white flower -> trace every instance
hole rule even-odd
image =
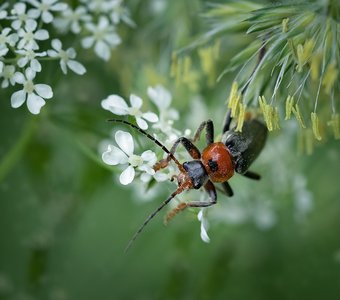
[[[120,20],[124,21],[127,24],[133,27],[135,26],[135,23],[129,18],[129,14],[128,10],[124,7],[122,5],[122,0],[115,0],[110,2],[112,3],[110,9],[111,10],[110,17],[112,21],[114,24],[118,24],[120,21]]]
[[[105,163],[109,165],[128,164],[128,166],[121,174],[119,179],[120,179],[121,184],[126,185],[132,182],[135,176],[135,168],[143,172],[153,175],[155,172],[152,167],[156,161],[156,157],[155,153],[150,150],[145,151],[140,156],[133,154],[134,150],[134,144],[133,139],[130,133],[118,130],[115,135],[115,140],[119,147],[119,148],[113,145],[108,145],[108,149],[102,154],[102,158]]]
[[[43,57],[47,55],[46,51],[38,53],[30,49],[28,50],[23,49],[21,50],[16,50],[16,54],[17,53],[23,56],[19,58],[17,62],[18,66],[21,68],[25,67],[28,63],[30,63],[30,67],[33,71],[38,72],[40,72],[42,68],[40,62],[35,58],[38,57]]]
[[[1,74],[2,72],[4,67],[4,63],[0,60],[0,76],[1,78]]]
[[[14,85],[15,83],[14,75],[15,73],[15,67],[12,65],[4,65],[3,69],[0,75],[0,77],[2,77],[4,78],[2,83],[1,86],[2,88],[6,88],[10,85],[8,84]]]
[[[52,48],[56,49],[54,50],[48,50],[48,55],[55,58],[58,57],[60,58],[60,65],[62,70],[64,74],[67,74],[67,67],[68,67],[74,72],[80,75],[83,75],[86,71],[85,67],[80,63],[74,60],[75,56],[76,58],[76,53],[74,49],[72,48],[67,49],[66,51],[62,49],[62,44],[60,40],[58,39],[53,39],[52,42]]]
[[[209,226],[208,221],[205,215],[205,210],[203,207],[199,212],[197,216],[198,220],[201,222],[201,231],[200,235],[202,240],[207,243],[211,242],[210,241],[210,239],[207,233],[208,228]]]
[[[40,48],[35,40],[45,40],[49,38],[49,34],[47,30],[41,29],[40,29],[35,32],[34,32],[37,28],[37,23],[35,20],[29,19],[26,23],[24,29],[22,28],[19,29],[18,34],[21,39],[18,43],[17,48],[20,49],[29,49],[36,50]]]
[[[12,16],[9,17],[9,19],[15,20],[11,22],[11,26],[16,30],[17,30],[30,19],[35,19],[39,17],[39,16],[33,9],[29,10],[26,14],[26,4],[24,3],[18,2],[20,3],[16,3],[11,11]]]
[[[161,85],[157,85],[156,87],[148,87],[147,93],[152,102],[156,105],[159,111],[159,122],[158,122],[152,126],[162,131],[163,133],[168,134],[180,134],[175,130],[174,130],[172,126],[175,120],[178,120],[179,116],[178,111],[170,107],[172,99],[171,93]]]
[[[97,25],[91,23],[87,23],[86,28],[90,31],[92,35],[84,38],[82,41],[82,46],[87,49],[94,45],[94,49],[96,54],[101,58],[105,60],[109,60],[111,53],[111,49],[115,48],[118,44],[122,43],[120,38],[115,31],[115,27],[111,25],[106,17],[101,16]]]
[[[58,0],[39,0],[41,1],[33,0],[26,0],[26,1],[36,8],[31,10],[40,17],[41,14],[42,21],[45,23],[51,23],[53,20],[53,14],[50,12],[56,12],[65,10],[69,6],[65,3],[58,3]]]
[[[41,107],[45,105],[45,99],[52,98],[53,94],[52,90],[50,86],[45,84],[34,84],[33,80],[36,74],[31,68],[27,68],[24,76],[21,72],[16,72],[14,76],[16,82],[23,85],[23,89],[12,94],[11,99],[11,104],[13,108],[19,108],[27,99],[27,106],[29,110],[32,114],[39,114]]]
[[[111,8],[113,4],[114,6],[117,1],[118,0],[94,0],[90,1],[86,0],[80,0],[85,4],[86,4],[89,10],[98,13],[107,13]]]
[[[87,14],[87,9],[83,6],[79,6],[74,10],[70,8],[69,8],[63,11],[61,17],[57,18],[54,19],[54,23],[53,23],[57,28],[63,32],[65,32],[70,28],[72,32],[76,34],[80,33],[81,29],[80,21],[81,22],[88,22],[91,20],[91,16]]]
[[[108,110],[117,115],[129,115],[134,116],[139,127],[144,130],[148,128],[148,124],[145,120],[152,122],[157,122],[158,118],[156,114],[151,112],[142,113],[140,110],[143,102],[141,98],[131,93],[130,98],[131,107],[129,107],[123,98],[117,95],[111,95],[109,96],[101,102],[101,106],[105,109]]]
[[[7,17],[8,12],[5,10],[8,6],[8,3],[4,2],[6,3],[4,3],[1,5],[0,6],[0,20],[2,19],[6,19]]]
[[[12,28],[6,27],[1,31],[0,38],[0,49],[1,56],[7,55],[8,49],[7,45],[13,47],[18,40],[18,35],[15,33],[11,33],[10,35],[11,29]]]

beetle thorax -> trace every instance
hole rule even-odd
[[[234,172],[234,166],[231,155],[226,145],[221,142],[216,142],[218,143],[213,143],[206,147],[203,151],[201,160],[208,174],[211,181],[216,182],[224,182],[233,176]]]

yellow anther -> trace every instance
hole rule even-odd
[[[321,140],[322,138],[320,134],[319,127],[319,121],[318,117],[316,113],[312,112],[311,115],[312,127],[313,133],[315,137],[317,140]]]
[[[298,105],[297,102],[293,108],[292,106],[292,111],[296,118],[301,128],[306,128],[306,126],[305,126],[303,118],[300,112],[300,110]]]
[[[329,95],[334,85],[334,84],[338,77],[338,70],[335,66],[335,63],[332,63],[327,66],[324,77],[322,81],[322,83],[325,89],[326,94],[328,94]]]
[[[301,72],[303,67],[310,58],[314,47],[315,43],[313,39],[308,39],[310,40],[306,40],[304,45],[299,44],[297,47],[297,56],[298,62],[297,71],[300,72]]]
[[[285,33],[288,31],[288,26],[289,18],[286,18],[282,20],[282,32]]]
[[[317,80],[319,76],[319,71],[321,60],[321,55],[319,54],[314,54],[316,55],[312,55],[311,60],[310,71],[311,69],[311,76],[312,80]]]
[[[228,108],[232,108],[234,102],[237,98],[238,94],[238,84],[235,80],[232,84],[231,90],[229,95],[228,104]]]
[[[335,139],[340,139],[340,116],[337,112],[337,114],[332,114],[331,120],[327,123],[327,125],[332,127],[332,129],[334,136]]]
[[[239,111],[238,115],[237,126],[235,130],[237,132],[242,132],[242,129],[245,118],[246,109],[246,105],[245,105],[241,103],[239,105]]]
[[[293,97],[289,95],[288,96],[286,100],[286,111],[285,120],[286,120],[290,119],[292,110],[294,103],[294,97]]]

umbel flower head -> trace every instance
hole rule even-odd
[[[102,158],[106,164],[115,166],[119,164],[128,165],[124,171],[121,174],[119,178],[121,184],[125,185],[130,184],[133,180],[135,176],[135,169],[152,175],[156,174],[152,167],[156,161],[156,157],[155,153],[150,150],[144,151],[140,156],[135,154],[134,153],[134,144],[133,139],[130,133],[119,130],[115,135],[115,140],[119,148],[113,145],[109,144],[107,150],[103,153]]]
[[[41,84],[36,85],[32,83],[38,73],[45,73],[41,60],[49,61],[58,60],[62,71],[66,76],[68,69],[81,76],[87,71],[81,62],[77,62],[75,49],[71,47],[64,48],[60,37],[65,34],[77,34],[80,38],[75,40],[86,49],[94,47],[94,53],[103,60],[108,60],[111,56],[112,50],[122,42],[116,30],[121,20],[132,26],[133,22],[129,22],[128,11],[120,1],[105,0],[97,1],[82,1],[82,4],[73,9],[63,0],[26,0],[13,3],[6,1],[0,5],[0,74],[1,88],[8,88],[13,85],[24,84],[24,89],[13,94],[11,98],[11,105],[15,108],[20,107],[27,99],[27,105],[31,113],[38,114],[45,103],[45,99],[49,99],[52,94],[52,88],[47,85],[51,90],[45,93],[41,88]],[[15,73],[22,74],[15,77]],[[50,38],[52,42],[47,42]]]

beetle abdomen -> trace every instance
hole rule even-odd
[[[258,156],[264,147],[267,136],[268,131],[266,126],[261,122],[255,119],[250,120],[246,120],[243,125],[242,132],[235,132],[235,127],[228,131],[224,133],[222,137],[222,141],[228,148],[233,158],[235,169],[235,171],[241,174],[245,173],[253,162]]]

